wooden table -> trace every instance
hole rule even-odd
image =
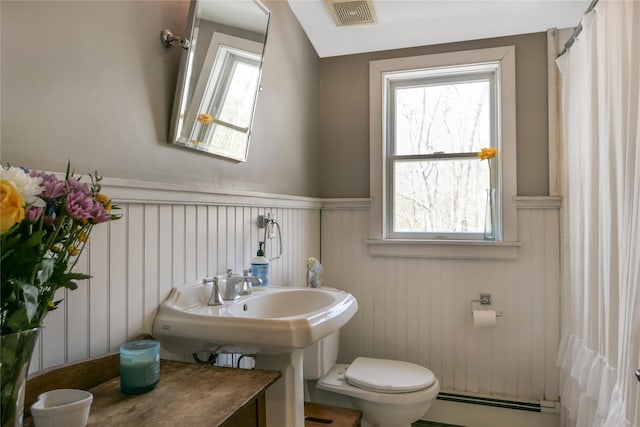
[[[162,360],[160,370],[160,381],[155,389],[145,394],[135,395],[126,395],[121,392],[119,375],[87,389],[94,395],[88,426],[175,426],[179,425],[196,426],[209,426],[242,427],[266,425],[265,390],[281,376],[280,371],[253,370],[215,367],[182,362]],[[58,385],[40,377],[38,387],[48,383],[48,389],[70,387],[64,384]],[[25,421],[25,426],[33,425],[32,420],[28,417]],[[73,384],[72,388],[85,388]]]

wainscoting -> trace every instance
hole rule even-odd
[[[519,197],[518,202],[518,254],[515,260],[481,260],[383,257],[371,256],[365,243],[369,232],[369,213],[367,205],[345,203],[322,211],[322,261],[326,272],[325,283],[352,293],[359,300],[359,311],[341,333],[340,361],[349,363],[358,355],[410,361],[429,367],[439,379],[443,391],[465,392],[537,401],[558,401],[558,373],[555,363],[559,341],[560,255],[559,198]],[[473,327],[469,301],[479,298],[481,292],[492,293],[493,308],[504,311],[495,328],[477,329]]]
[[[237,192],[224,193],[206,188],[154,184],[111,179],[104,179],[103,191],[121,207],[122,219],[95,227],[88,245],[75,270],[91,274],[93,278],[79,283],[79,288],[71,292],[62,289],[57,296],[64,299],[57,310],[49,313],[45,320],[44,330],[31,363],[30,372],[115,351],[125,341],[150,330],[157,308],[174,286],[200,280],[208,274],[224,273],[228,267],[239,273],[248,267],[258,247],[257,216],[269,212],[275,216],[282,228],[283,257],[271,264],[271,282],[286,286],[304,286],[306,282],[306,259],[310,256],[320,257],[320,201],[307,198]],[[267,256],[278,251],[275,238],[267,244]]]
[[[536,401],[558,399],[558,373],[554,365],[559,338],[559,200],[554,198],[518,198],[519,241],[518,256],[513,260],[476,260],[379,257],[369,255],[366,243],[369,227],[368,200],[329,200],[238,192],[223,192],[205,188],[105,179],[104,191],[122,207],[123,219],[95,227],[88,247],[75,269],[93,275],[73,292],[60,291],[63,303],[46,317],[45,328],[31,364],[31,372],[117,350],[121,343],[151,329],[155,311],[174,286],[203,279],[206,274],[222,273],[229,267],[238,272],[249,265],[257,247],[257,215],[272,212],[282,226],[284,257],[272,263],[272,283],[288,286],[304,286],[308,256],[320,256],[325,267],[325,284],[351,292],[359,301],[359,312],[342,331],[340,361],[349,362],[359,355],[407,360],[429,367],[438,376],[444,391],[465,392]],[[473,329],[469,303],[483,292],[492,293],[494,307],[505,313],[494,329]],[[278,250],[272,239],[268,246],[268,255]]]

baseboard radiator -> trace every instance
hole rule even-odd
[[[531,412],[542,412],[542,405],[538,402],[527,402],[510,400],[468,395],[440,392],[437,398],[439,400],[478,405],[502,408],[526,411]]]

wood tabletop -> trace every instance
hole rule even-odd
[[[222,425],[240,409],[253,401],[281,376],[280,371],[254,370],[217,367],[181,362],[162,360],[160,367],[160,381],[156,388],[148,393],[136,395],[125,395],[120,390],[120,377],[114,377],[88,390],[94,395],[89,417],[88,426],[174,426],[178,425],[201,426],[215,426]],[[25,421],[25,426],[32,424],[30,419]]]

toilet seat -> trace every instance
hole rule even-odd
[[[398,393],[378,392],[369,390],[350,384],[345,375],[346,371],[350,365],[344,364],[335,364],[326,375],[317,381],[316,386],[320,389],[348,396],[354,398],[376,403],[399,405],[409,405],[435,399],[440,389],[440,385],[436,378],[432,385],[420,390],[412,392]]]
[[[435,376],[432,371],[422,366],[407,362],[395,360],[367,358],[368,357],[358,357],[353,362],[346,370],[345,377],[349,383],[357,387],[367,390],[380,393],[407,393],[422,390],[432,385],[436,380]]]

